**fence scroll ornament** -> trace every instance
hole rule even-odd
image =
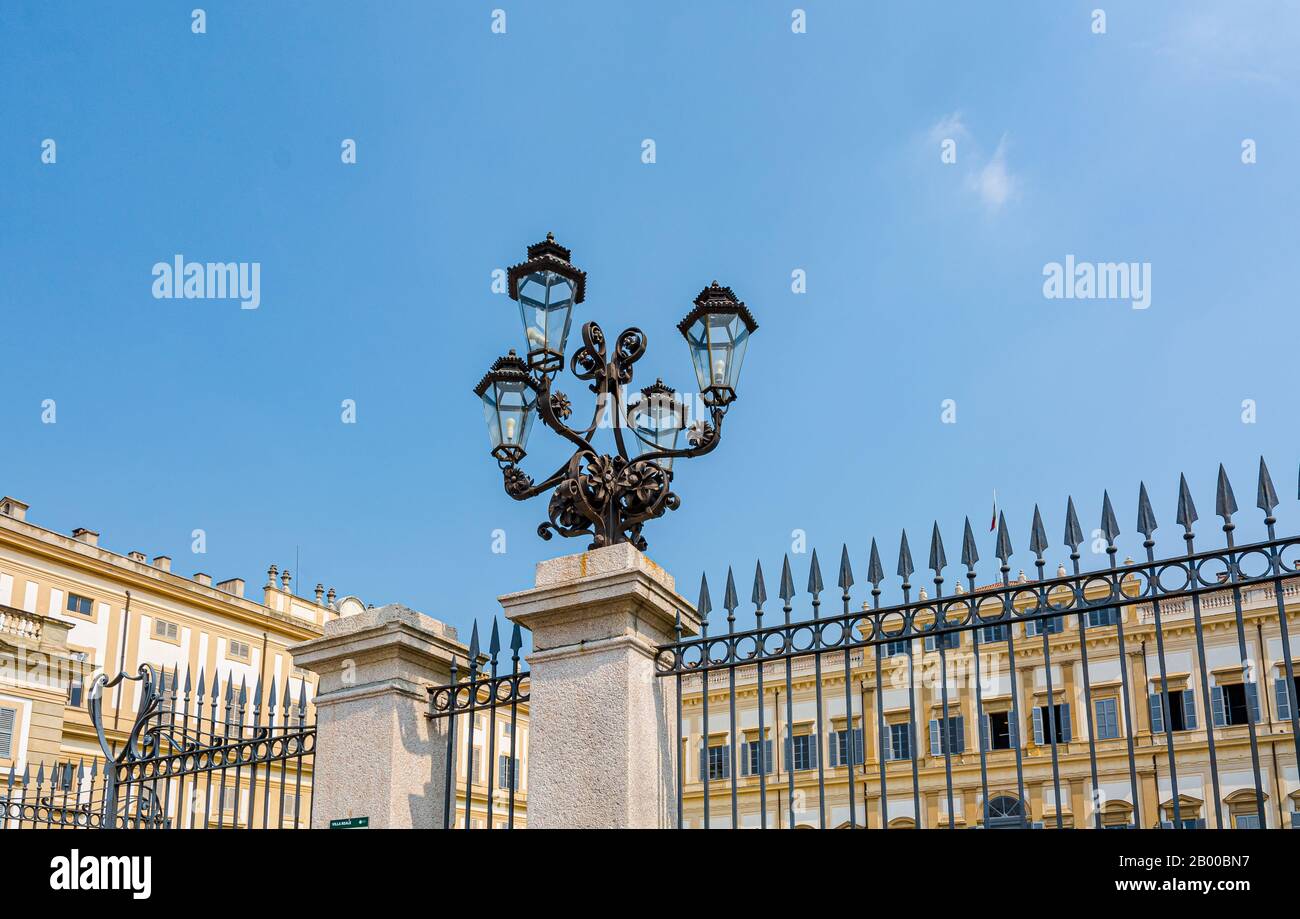
[[[317,728],[307,722],[307,688],[304,680],[295,698],[287,678],[280,688],[272,681],[265,697],[260,677],[250,697],[246,681],[212,679],[210,685],[202,669],[195,686],[188,670],[181,681],[178,671],[142,664],[134,674],[96,675],[87,694],[87,710],[104,757],[103,763],[54,763],[49,771],[41,764],[33,780],[29,766],[19,780],[11,767],[0,809],[0,828],[57,827],[160,829],[221,827],[296,828],[310,821],[310,810],[303,807],[304,765],[312,762]],[[138,683],[140,700],[120,745],[114,744],[104,708],[104,694],[117,688],[119,696]]]
[[[1249,587],[1269,587],[1275,600],[1281,652],[1277,710],[1292,732],[1287,744],[1300,760],[1300,718],[1283,585],[1300,578],[1300,536],[1278,537],[1274,512],[1279,502],[1269,471],[1260,458],[1256,505],[1263,513],[1267,539],[1238,545],[1234,536],[1237,503],[1225,470],[1220,465],[1214,502],[1225,545],[1197,550],[1193,526],[1199,517],[1185,478],[1179,481],[1176,520],[1186,547],[1183,554],[1156,558],[1154,535],[1158,525],[1144,484],[1139,491],[1136,530],[1142,535],[1145,560],[1117,562],[1119,527],[1108,493],[1103,496],[1099,533],[1108,562],[1099,570],[1082,572],[1080,546],[1086,542],[1073,500],[1067,500],[1063,541],[1073,569],[1050,577],[1045,570],[1049,539],[1039,508],[1034,509],[1028,545],[1038,577],[1011,580],[1012,541],[1004,514],[998,516],[994,553],[1001,578],[990,586],[977,587],[978,546],[968,518],[963,533],[961,563],[968,586],[944,595],[946,555],[937,522],[932,530],[929,557],[933,594],[912,599],[914,566],[906,532],[901,536],[897,568],[903,602],[881,606],[884,569],[876,540],[871,540],[868,564],[871,600],[854,611],[850,590],[855,583],[848,548],[843,547],[839,569],[842,612],[821,615],[822,574],[815,550],[811,557],[806,591],[811,600],[811,619],[790,620],[797,594],[788,556],[784,561],[779,588],[785,620],[774,625],[764,622],[767,593],[761,566],[756,566],[752,595],[756,627],[737,630],[735,610],[740,606],[731,569],[727,573],[727,632],[709,635],[708,616],[712,606],[706,578],[696,607],[704,625],[700,637],[679,638],[656,649],[656,673],[678,680],[678,743],[683,743],[680,687],[686,677],[703,687],[712,674],[727,675],[731,723],[735,725],[736,675],[740,671],[756,679],[761,699],[767,665],[784,668],[785,731],[793,724],[791,662],[811,658],[816,670],[816,736],[823,736],[822,661],[828,656],[848,673],[874,651],[876,711],[868,719],[866,686],[859,703],[844,679],[847,723],[852,725],[855,708],[878,735],[880,820],[889,824],[887,764],[905,757],[889,755],[881,687],[886,645],[906,655],[911,799],[915,815],[922,812],[916,734],[917,705],[913,672],[913,643],[921,638],[926,654],[938,657],[939,709],[945,726],[960,700],[949,697],[947,665],[965,635],[972,646],[974,700],[978,714],[981,708],[981,646],[1016,659],[1016,623],[1027,623],[1026,635],[1041,634],[1046,698],[1054,698],[1050,637],[1077,620],[1087,718],[1091,788],[1100,788],[1085,630],[1101,626],[1116,630],[1119,660],[1126,661],[1124,616],[1113,614],[1135,604],[1150,611],[1159,673],[1152,677],[1152,738],[1172,787],[1171,824],[1183,825],[1173,731],[1153,728],[1170,724],[1171,673],[1166,662],[1164,617],[1190,600],[1200,674],[1190,676],[1206,701],[1210,697],[1201,609],[1227,594],[1234,619],[1233,663],[1245,684],[1256,686],[1254,653],[1248,650],[1242,600]],[[1133,826],[1141,819],[1133,724],[1147,693],[1143,686],[1130,687],[1127,667],[1120,667],[1122,700]],[[748,774],[759,777],[761,826],[768,820],[766,747],[748,755],[744,772],[738,766],[734,726],[719,760],[708,768],[712,777]],[[1265,795],[1255,717],[1246,720],[1258,823],[1266,826]],[[1195,731],[1207,744],[1217,826],[1224,826],[1213,718]],[[1058,738],[1055,723],[1046,723],[1042,744],[1050,748],[1055,801],[1061,798],[1061,749],[1070,737]],[[854,782],[867,782],[863,752],[855,749],[839,758],[863,769],[859,779],[849,769],[849,826],[860,826]],[[938,742],[946,774],[947,824],[955,826],[951,739]],[[1012,726],[1017,796],[1006,800],[1027,802],[1021,745]],[[980,777],[984,802],[990,801],[986,740],[981,732]],[[1010,682],[1011,725],[1020,725],[1023,704],[1014,678]],[[825,826],[826,790],[821,759],[817,759],[818,811]],[[789,820],[794,825],[795,771],[789,767]],[[710,821],[709,781],[703,781],[704,825]],[[730,785],[733,826],[739,823],[735,781]],[[758,706],[758,736],[765,736],[765,705]],[[702,716],[707,723],[710,691],[701,691]],[[1101,827],[1101,809],[1094,806],[1093,823]],[[679,789],[685,774],[679,757]]]

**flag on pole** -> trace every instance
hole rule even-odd
[[[991,533],[996,529],[998,512],[997,513],[996,490],[993,491],[993,502],[992,513],[989,530]]]

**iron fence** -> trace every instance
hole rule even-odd
[[[236,686],[232,677],[207,683],[203,670],[193,685],[188,670],[180,686],[177,671],[157,670],[145,663],[134,676],[121,673],[111,680],[103,673],[92,682],[87,705],[105,760],[56,763],[49,771],[39,765],[34,778],[28,765],[19,780],[11,766],[0,808],[0,829],[45,828],[116,828],[139,829],[220,828],[295,828],[310,826],[310,785],[317,727],[307,721],[306,681],[294,701],[287,679],[279,691],[273,681],[265,698],[260,678],[250,698],[245,681]],[[140,702],[136,716],[119,749],[115,749],[105,729],[102,692],[125,682],[140,683]]]
[[[444,803],[444,828],[453,828],[458,805],[463,797],[463,828],[474,828],[476,810],[484,814],[482,825],[489,829],[496,828],[498,798],[504,796],[506,811],[505,829],[515,829],[522,786],[526,772],[523,766],[525,745],[520,734],[521,708],[529,703],[530,673],[520,670],[521,631],[517,622],[513,627],[510,644],[511,658],[509,673],[499,674],[500,640],[498,626],[493,621],[487,656],[481,655],[477,622],[473,627],[464,671],[453,657],[449,685],[429,687],[429,719],[448,719]],[[464,715],[464,788],[457,789],[458,723]],[[482,750],[481,735],[486,734],[485,779],[476,782],[476,749]]]
[[[1157,524],[1144,484],[1138,496],[1137,530],[1144,537],[1145,561],[1117,560],[1119,527],[1107,493],[1096,538],[1104,543],[1107,567],[1085,573],[1079,564],[1084,536],[1072,499],[1067,502],[1064,536],[1072,571],[1045,572],[1049,540],[1036,506],[1028,545],[1037,576],[1010,578],[1013,549],[1004,515],[998,515],[995,551],[1001,578],[978,586],[976,540],[967,518],[960,555],[967,583],[944,595],[946,554],[936,522],[929,554],[933,597],[922,586],[913,600],[914,561],[904,532],[897,563],[903,602],[882,607],[883,564],[873,539],[868,562],[871,601],[853,610],[851,555],[842,548],[838,580],[842,610],[822,615],[823,580],[815,550],[806,579],[811,618],[791,619],[797,595],[788,556],[780,576],[781,623],[765,623],[767,595],[761,565],[756,565],[751,597],[756,627],[736,629],[739,601],[731,569],[725,589],[726,633],[709,635],[711,598],[704,578],[698,605],[703,634],[665,644],[656,653],[657,676],[677,681],[678,826],[714,825],[719,795],[731,826],[912,826],[1201,827],[1248,826],[1300,824],[1300,729],[1287,598],[1300,598],[1300,537],[1277,537],[1274,512],[1279,500],[1262,458],[1256,492],[1268,539],[1237,546],[1232,518],[1238,509],[1226,472],[1219,467],[1215,514],[1222,519],[1223,547],[1197,550],[1193,528],[1198,516],[1185,478],[1180,481],[1177,516],[1186,550],[1158,560],[1154,552]],[[918,723],[929,715],[928,750],[921,750]]]

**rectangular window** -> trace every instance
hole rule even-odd
[[[743,743],[741,748],[740,759],[742,775],[758,775],[762,773],[772,774],[774,768],[774,759],[772,753],[772,740],[765,740],[760,743],[756,740]]]
[[[1011,711],[998,711],[985,714],[983,723],[984,733],[985,749],[992,751],[1013,749],[1016,745],[1014,731],[1014,722]]]
[[[1098,627],[1114,626],[1118,624],[1119,620],[1119,610],[1115,607],[1106,607],[1100,609],[1090,610],[1087,615],[1087,627],[1091,628]]]
[[[1061,633],[1064,628],[1064,621],[1063,617],[1058,616],[1044,619],[1030,620],[1026,622],[1026,633],[1031,636],[1045,634],[1054,634]]]
[[[90,598],[73,593],[69,593],[67,597],[66,607],[67,611],[81,616],[88,617],[92,617],[92,601]]]
[[[887,641],[884,646],[884,656],[889,657],[907,655],[910,642],[906,640]]]
[[[155,618],[153,624],[153,637],[162,639],[173,642],[178,640],[179,628],[176,623],[161,619]]]
[[[718,780],[728,778],[730,764],[727,746],[710,746],[707,750],[707,772],[709,780]]]
[[[300,820],[302,816],[299,811],[298,797],[297,793],[285,791],[284,802],[282,813],[285,822],[291,824],[297,816]]]
[[[1117,698],[1102,698],[1094,701],[1096,738],[1100,740],[1115,739],[1119,737],[1118,702]]]
[[[1038,706],[1033,709],[1033,726],[1035,743],[1039,745],[1050,745],[1054,739],[1056,743],[1065,743],[1071,741],[1070,708],[1068,703]]]
[[[515,780],[518,774],[519,760],[506,755],[498,755],[498,783],[500,788],[504,790],[516,790]]]
[[[816,768],[818,746],[816,736],[809,734],[794,736],[791,750],[789,740],[787,740],[788,747],[787,751],[790,768],[794,771],[810,770]]]
[[[1168,695],[1169,727],[1175,732],[1192,730],[1197,727],[1194,693],[1191,689],[1170,691]],[[1153,733],[1164,733],[1164,710],[1162,704],[1163,694],[1153,692],[1149,697]]]
[[[1002,624],[982,627],[979,631],[981,643],[1005,643],[1009,637],[1010,631],[1010,623],[1004,623]]]
[[[924,644],[927,651],[932,651],[942,649],[957,649],[960,645],[960,632],[953,631],[930,636],[926,636]]]
[[[1260,823],[1258,813],[1251,813],[1249,814],[1239,814],[1234,816],[1234,824],[1237,829],[1260,829]]]
[[[831,734],[829,757],[829,766],[834,767],[848,765],[859,765],[864,762],[863,751],[863,733],[861,729],[853,729],[851,733],[846,730],[836,731]],[[850,735],[852,746],[852,760],[850,761]]]
[[[250,655],[249,643],[235,639],[230,639],[228,645],[228,656],[244,660],[248,660]]]
[[[82,704],[83,696],[83,680],[79,677],[74,677],[70,680],[68,696],[68,705],[75,708],[79,708]]]
[[[1246,725],[1250,720],[1257,722],[1261,719],[1257,685],[1253,683],[1236,683],[1211,688],[1211,701],[1214,726]]]
[[[906,760],[911,759],[911,737],[910,724],[905,722],[889,725],[889,738],[888,759],[893,760]]]
[[[942,755],[946,752],[957,753],[964,753],[964,716],[950,716],[947,720],[946,730],[942,729],[944,719],[930,719],[930,749],[931,755]]]
[[[7,759],[12,759],[14,735],[16,731],[17,709],[8,707],[0,707],[0,758]]]

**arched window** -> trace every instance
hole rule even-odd
[[[1013,795],[998,795],[989,799],[985,811],[985,827],[990,828],[1014,828],[1027,826],[1025,809],[1021,800]]]

